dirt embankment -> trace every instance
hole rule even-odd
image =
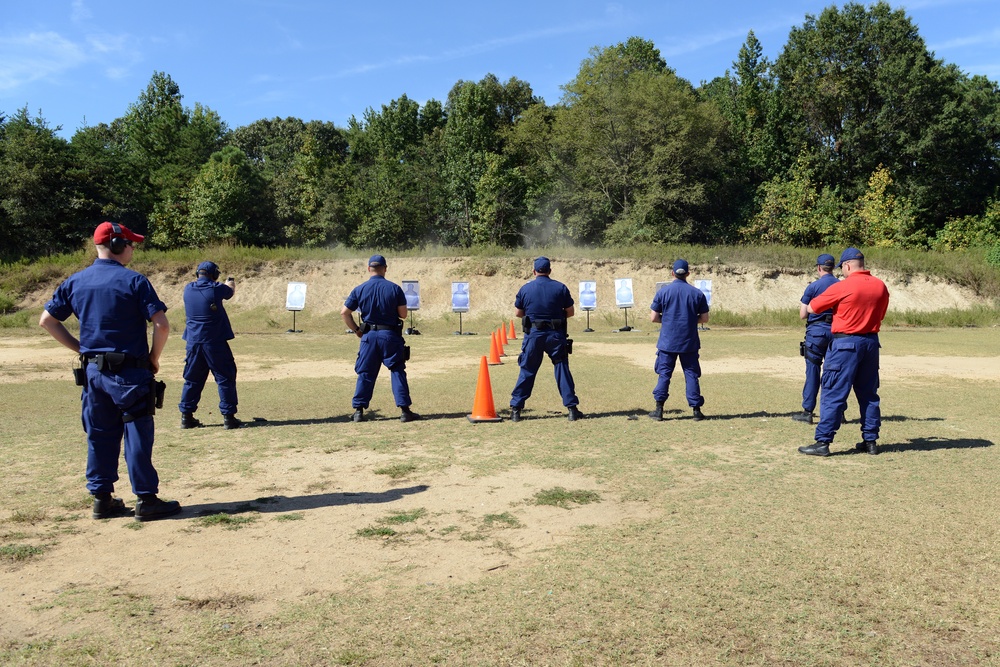
[[[511,258],[482,258],[438,257],[389,259],[387,278],[398,283],[404,280],[419,281],[422,318],[435,318],[451,311],[451,282],[469,282],[470,314],[509,313],[518,288],[531,277],[530,261]],[[306,308],[318,316],[338,311],[351,288],[366,279],[365,259],[352,260],[298,261],[265,264],[251,275],[237,275],[238,292],[229,308],[239,310],[265,307],[284,308],[288,282],[307,283]],[[805,286],[817,277],[811,267],[796,270],[715,264],[691,267],[691,281],[711,280],[712,308],[744,313],[770,309],[796,308]],[[632,278],[637,313],[644,311],[653,298],[657,282],[671,280],[669,266],[627,261],[582,260],[552,256],[553,278],[567,284],[576,299],[581,281],[596,281],[598,311],[615,308],[614,279]],[[875,268],[871,271],[886,282],[891,293],[890,308],[897,311],[932,311],[952,308],[963,309],[989,303],[968,289],[924,277],[901,277]],[[171,308],[180,308],[183,288],[193,277],[189,274],[156,272],[148,274],[161,297]],[[40,307],[51,296],[51,286],[29,296],[22,305]]]

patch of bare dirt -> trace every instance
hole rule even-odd
[[[983,357],[892,355],[880,354],[880,371],[883,377],[918,379],[932,377],[946,377],[962,379],[1000,381],[1000,357]],[[701,365],[704,374],[735,373],[761,375],[799,380],[803,374],[801,357],[781,356],[760,358],[731,357],[727,358],[702,358]],[[655,358],[655,347],[647,343],[639,344],[600,343],[588,342],[579,344],[581,351],[585,350],[589,354],[617,356],[641,368],[651,368]]]
[[[504,258],[491,261],[451,257],[394,259],[390,255],[387,278],[394,281],[413,280],[420,281],[421,318],[437,318],[451,311],[451,281],[470,282],[470,315],[493,314],[509,318],[517,289],[532,276],[530,260],[519,264]],[[254,275],[237,276],[238,290],[229,307],[234,310],[262,307],[284,309],[288,281],[307,283],[306,309],[319,316],[338,312],[350,290],[367,278],[364,258],[353,260],[302,261],[263,265]],[[704,266],[692,265],[692,280],[712,280],[713,307],[743,314],[768,309],[797,308],[804,289],[816,276],[809,266],[800,271],[714,264]],[[576,297],[580,281],[597,281],[598,308],[594,316],[616,311],[613,295],[614,279],[632,278],[638,313],[644,313],[654,294],[656,282],[670,280],[669,266],[652,267],[637,262],[563,259],[553,255],[553,278],[567,284]],[[920,276],[899,276],[873,267],[872,272],[886,282],[891,293],[890,310],[932,311],[950,308],[963,309],[988,302],[967,289]],[[167,273],[149,275],[161,298],[172,308],[181,309],[183,289],[191,277]],[[29,296],[22,305],[40,307],[51,297],[51,287]]]
[[[144,524],[140,534],[128,529],[131,518],[93,521],[87,513],[75,520],[81,531],[61,537],[54,548],[24,565],[0,568],[0,636],[29,642],[33,637],[66,636],[85,629],[77,623],[101,623],[102,619],[69,621],[60,608],[60,597],[74,591],[120,590],[123,595],[148,596],[188,606],[238,606],[254,616],[272,613],[280,603],[344,590],[359,580],[376,580],[382,585],[464,583],[539,558],[544,551],[571,538],[580,526],[601,526],[648,518],[651,510],[645,504],[623,501],[586,476],[526,467],[487,477],[474,477],[461,466],[396,481],[372,471],[395,460],[370,452],[339,452],[334,454],[290,453],[260,462],[252,478],[229,475],[213,477],[210,470],[198,469],[198,479],[177,480],[172,489],[193,489],[197,497],[180,498],[185,510],[178,517]],[[562,508],[535,504],[535,493],[556,487],[598,492],[599,502]],[[203,524],[195,517],[221,515],[253,520],[228,530],[225,524]],[[368,528],[391,528],[397,535],[366,537],[357,533]],[[409,523],[387,523],[387,519],[401,513],[417,513],[420,517]],[[278,479],[280,486],[254,487]]]

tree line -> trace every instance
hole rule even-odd
[[[652,42],[638,37],[610,47],[592,49],[556,104],[548,105],[518,78],[456,82],[443,103],[432,99],[421,105],[404,95],[339,127],[329,122],[284,118],[262,119],[233,130],[208,106],[185,107],[179,87],[167,73],[155,72],[144,92],[114,122],[81,128],[67,141],[26,107],[0,119],[0,251],[7,260],[78,249],[99,221],[113,219],[147,235],[151,246],[164,249],[222,243],[269,246],[411,247],[420,244],[517,246],[535,244],[781,243],[803,246],[842,244],[948,249],[1000,243],[1000,90],[986,76],[969,76],[933,56],[905,12],[882,3],[832,6],[793,29],[775,62],[769,61],[751,31],[728,72],[697,87],[676,75]]]

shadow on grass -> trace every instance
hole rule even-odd
[[[388,490],[380,492],[350,492],[330,493],[289,497],[280,495],[264,497],[248,501],[197,504],[183,506],[181,513],[161,520],[187,519],[218,514],[236,515],[249,512],[270,513],[282,513],[303,510],[351,505],[378,504],[393,502],[412,494],[421,493],[429,489],[427,484]]]
[[[964,439],[957,439],[933,437],[914,438],[905,443],[899,443],[880,445],[879,450],[885,452],[924,451],[932,451],[946,449],[961,449],[986,448],[994,445],[993,441],[972,438]]]
[[[791,412],[772,413],[767,411],[761,411],[750,413],[724,414],[720,415],[706,414],[706,420],[712,419],[721,420],[737,419],[760,418],[786,418],[790,419],[795,415],[801,414],[801,409]],[[914,417],[903,415],[890,415],[881,417],[882,422],[933,422],[944,421],[944,418],[938,417]],[[860,424],[860,417],[848,417],[843,423],[843,425],[854,424]],[[814,426],[819,423],[819,417],[814,417],[813,424],[806,426]]]
[[[254,428],[329,424],[340,423],[352,423],[353,412],[342,415],[318,418],[312,418],[273,420],[259,417],[254,417],[252,421],[244,421],[242,428]],[[399,421],[399,414],[390,414],[384,415],[378,410],[365,410],[363,422]],[[421,420],[430,420],[463,418],[469,413],[465,412],[441,413],[424,413],[418,412]],[[222,429],[222,424],[206,426],[210,427],[217,426]]]
[[[915,451],[932,451],[946,449],[961,449],[984,448],[995,445],[992,441],[980,439],[956,439],[929,437],[911,439],[905,443],[879,443],[878,448],[879,453],[885,453]],[[858,451],[854,446],[849,448],[831,452],[829,456],[856,455],[867,455],[867,451]]]

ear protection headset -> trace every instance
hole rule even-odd
[[[116,255],[121,254],[125,249],[127,245],[127,240],[124,236],[121,227],[116,223],[112,222],[112,236],[109,243],[109,247],[112,253]]]
[[[212,271],[205,269],[201,269],[196,271],[196,277],[200,277],[204,275],[213,281],[218,281],[220,274],[219,269]]]

